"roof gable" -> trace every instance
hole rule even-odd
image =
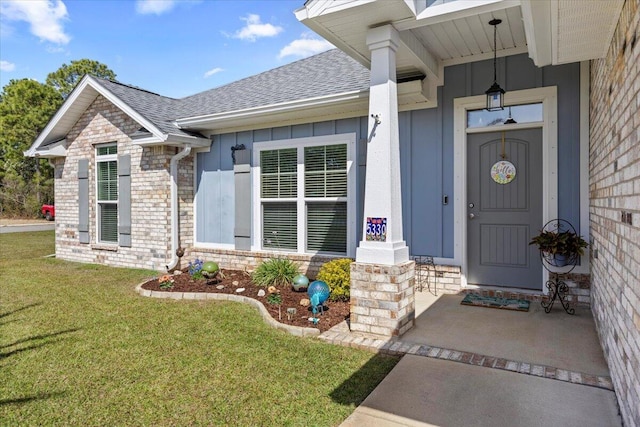
[[[170,119],[169,114],[176,109],[179,101],[161,96],[141,89],[101,79],[86,75],[71,93],[30,147],[25,153],[26,156],[52,156],[50,150],[43,149],[55,142],[63,140],[81,116],[100,94],[146,129],[152,136],[155,142],[169,142],[176,140],[186,139],[196,145],[204,145],[209,141],[197,133],[180,130]]]

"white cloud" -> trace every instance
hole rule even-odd
[[[259,15],[255,14],[249,14],[245,17],[240,19],[246,22],[246,26],[237,31],[232,37],[244,40],[254,41],[259,38],[266,37],[272,37],[277,35],[283,31],[282,27],[277,26],[267,23],[262,23]]]
[[[15,68],[15,64],[4,60],[1,60],[0,63],[0,71],[9,72],[13,71]]]
[[[335,47],[326,40],[314,38],[309,34],[305,33],[300,36],[302,37],[293,41],[280,50],[279,57],[281,59],[288,56],[292,56],[302,58],[317,54],[333,48]]]
[[[65,4],[60,0],[35,0],[27,1],[3,0],[0,4],[0,15],[8,21],[24,21],[29,23],[31,33],[43,40],[59,44],[67,44],[70,40],[70,36],[64,32],[62,21],[68,18],[68,14]]]
[[[224,69],[219,67],[216,67],[204,73],[204,78],[207,78],[211,76],[220,72],[224,71]]]
[[[136,0],[136,9],[137,13],[142,14],[154,14],[159,15],[166,12],[170,11],[176,4],[175,0]]]

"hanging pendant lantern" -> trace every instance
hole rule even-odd
[[[498,111],[504,109],[504,98],[505,90],[500,87],[497,82],[496,60],[497,56],[496,44],[497,30],[497,26],[503,21],[500,19],[493,19],[488,23],[494,27],[494,60],[493,64],[494,72],[494,81],[490,88],[485,92],[487,97],[486,104],[486,110],[491,111]]]

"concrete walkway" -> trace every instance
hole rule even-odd
[[[621,426],[615,395],[612,391],[582,385],[578,385],[510,372],[411,355],[406,355],[383,381],[341,426],[348,427],[372,426],[379,427],[404,426],[431,426],[452,427],[459,426],[524,427],[543,426],[608,427]]]
[[[434,296],[426,292],[416,293],[416,326],[399,339],[383,341],[377,337],[351,333],[345,323],[324,333],[319,338],[336,344],[370,349],[378,352],[405,355],[398,365],[345,422],[343,426],[429,426],[621,426],[616,399],[590,310],[578,307],[574,316],[567,315],[558,305],[547,315],[537,303],[532,303],[529,313],[459,305],[462,295]]]

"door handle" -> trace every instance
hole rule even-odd
[[[476,216],[474,213],[469,213],[469,219],[474,219]]]

